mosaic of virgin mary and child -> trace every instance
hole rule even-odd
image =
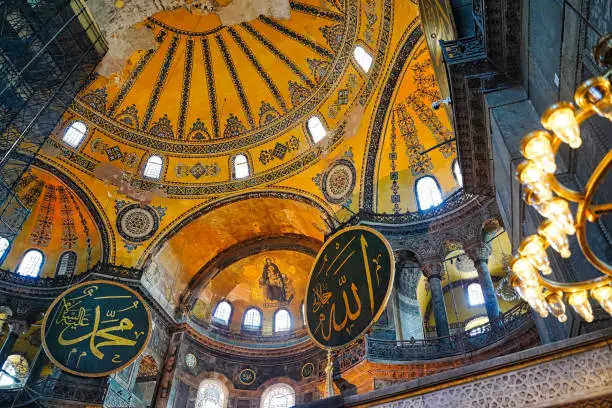
[[[287,275],[281,272],[278,267],[271,258],[266,258],[263,268],[262,274],[259,280],[259,284],[262,288],[267,302],[263,304],[266,306],[275,307],[290,304],[294,297],[294,291],[290,280]]]

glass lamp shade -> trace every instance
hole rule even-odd
[[[583,291],[571,293],[568,297],[568,302],[572,307],[584,320],[588,322],[593,322],[594,318],[591,305],[588,297],[587,292]]]
[[[552,106],[546,110],[542,116],[542,123],[544,127],[554,132],[557,137],[574,149],[578,148],[582,145],[582,140],[580,136],[580,128],[575,116],[575,108],[570,102],[562,102]]]
[[[545,275],[552,273],[549,260],[545,250],[545,242],[539,235],[533,235],[524,239],[520,246],[518,251],[520,255],[528,260],[531,264]]]
[[[534,131],[525,136],[522,141],[521,147],[521,151],[524,157],[531,160],[537,166],[546,173],[554,173],[556,169],[555,157],[552,148],[550,141],[550,137],[547,132],[541,131]]]
[[[546,239],[550,246],[558,252],[562,257],[567,258],[571,256],[571,253],[569,248],[569,244],[566,233],[559,226],[548,220],[543,222],[540,226],[538,230],[538,234]]]
[[[566,307],[561,294],[556,292],[551,292],[546,295],[545,298],[548,308],[551,314],[556,317],[559,321],[563,323],[567,320]]]
[[[530,286],[538,286],[538,281],[537,272],[535,268],[531,262],[525,257],[519,257],[515,256],[510,263],[510,267],[512,271],[525,285]]]
[[[604,286],[597,288],[591,290],[591,294],[594,299],[598,302],[603,309],[611,315],[612,315],[612,286]]]
[[[574,223],[574,219],[571,213],[568,202],[564,199],[560,197],[556,197],[537,206],[538,211],[544,216],[548,218],[564,230],[568,234],[573,235],[576,231]]]

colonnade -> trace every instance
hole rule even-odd
[[[443,275],[443,265],[446,260],[442,257],[419,260],[418,267],[421,273],[414,275],[417,280],[422,274],[427,280],[431,296],[431,305],[437,337],[443,338],[450,336],[450,327],[444,297],[444,293],[442,285]],[[484,242],[479,242],[464,249],[465,254],[473,261],[484,298],[484,305],[489,321],[494,323],[494,328],[500,327],[502,323],[500,319],[501,311],[495,288],[488,265],[492,253],[491,244]],[[415,267],[399,255],[396,265],[396,284],[390,302],[390,309],[393,319],[397,340],[408,340],[406,333],[411,331],[407,326],[422,325],[422,322],[415,322],[413,318],[406,316],[401,312],[399,292],[406,289],[402,279],[406,280],[405,274],[415,273],[409,270]],[[416,285],[413,285],[409,290],[416,291]],[[416,335],[411,337],[418,338]]]

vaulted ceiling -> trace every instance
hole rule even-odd
[[[194,307],[198,300],[229,296],[238,275],[233,264],[260,270],[261,259],[277,258],[298,289],[307,280],[307,263],[332,227],[364,207],[378,212],[401,213],[417,211],[413,185],[419,177],[433,174],[446,198],[459,188],[450,168],[456,154],[452,143],[426,154],[419,153],[452,137],[452,127],[445,111],[430,108],[439,94],[420,25],[417,2],[400,0],[290,0],[289,19],[264,16],[227,26],[214,11],[193,13],[183,8],[160,12],[143,20],[136,28],[153,32],[155,47],[134,52],[121,69],[111,75],[94,75],[70,106],[43,150],[40,163],[58,172],[75,185],[89,212],[95,214],[100,234],[100,259],[117,264],[147,268],[145,284],[172,314],[181,306]],[[88,132],[76,149],[62,141],[67,128],[77,120],[86,124]],[[143,176],[144,164],[153,154],[162,157],[163,167],[159,181]],[[232,160],[238,153],[247,156],[251,176],[241,179],[232,178]],[[313,116],[320,118],[327,135],[316,143],[305,124]],[[353,52],[358,45],[374,58],[367,72],[358,64]],[[296,265],[291,269],[291,254],[295,255]],[[295,296],[296,306],[303,295]]]

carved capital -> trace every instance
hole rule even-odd
[[[433,260],[423,264],[422,271],[425,277],[429,280],[433,278],[441,279],[442,275],[442,263],[438,260]]]
[[[488,261],[489,257],[491,256],[492,250],[491,246],[487,244],[480,244],[480,245],[469,248],[465,250],[469,257],[475,261]]]
[[[9,326],[10,332],[16,334],[20,336],[26,333],[27,329],[28,329],[28,325],[25,321],[19,320],[14,320],[10,321]]]

